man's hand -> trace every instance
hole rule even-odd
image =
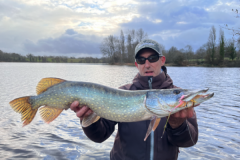
[[[73,110],[76,114],[76,116],[80,118],[81,121],[83,118],[83,117],[88,116],[94,112],[89,108],[86,106],[79,107],[81,106],[79,106],[79,102],[77,101],[75,101],[71,104],[70,109]]]
[[[194,110],[192,106],[191,108],[188,108],[180,111],[176,113],[171,115],[168,122],[170,126],[174,129],[180,126],[187,118],[191,118],[194,114]]]

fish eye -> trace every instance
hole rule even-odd
[[[178,90],[174,90],[173,92],[174,94],[178,94],[182,91]]]

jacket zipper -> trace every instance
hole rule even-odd
[[[154,156],[154,132],[152,131],[150,135],[150,160],[153,160]],[[148,77],[148,80],[149,88],[152,89],[152,76]]]

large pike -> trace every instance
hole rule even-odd
[[[10,102],[10,104],[14,111],[21,113],[22,116],[23,126],[28,125],[33,119],[39,108],[40,114],[43,120],[47,123],[49,123],[55,119],[64,109],[68,109],[70,105],[73,101],[79,101],[81,106],[85,105],[92,109],[94,113],[89,116],[84,118],[81,126],[86,127],[97,121],[100,117],[114,121],[121,122],[133,122],[147,120],[152,120],[145,138],[146,139],[149,133],[156,128],[161,118],[177,112],[183,109],[197,105],[213,97],[214,93],[203,95],[208,90],[200,90],[196,91],[176,88],[172,89],[144,90],[131,91],[116,89],[93,83],[68,81],[56,78],[43,78],[37,86],[37,96],[30,96],[18,98]]]

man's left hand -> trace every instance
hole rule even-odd
[[[180,111],[176,113],[171,115],[168,122],[170,126],[174,129],[179,127],[187,118],[191,118],[194,114],[195,111],[194,111],[193,107],[189,108],[188,108]]]

